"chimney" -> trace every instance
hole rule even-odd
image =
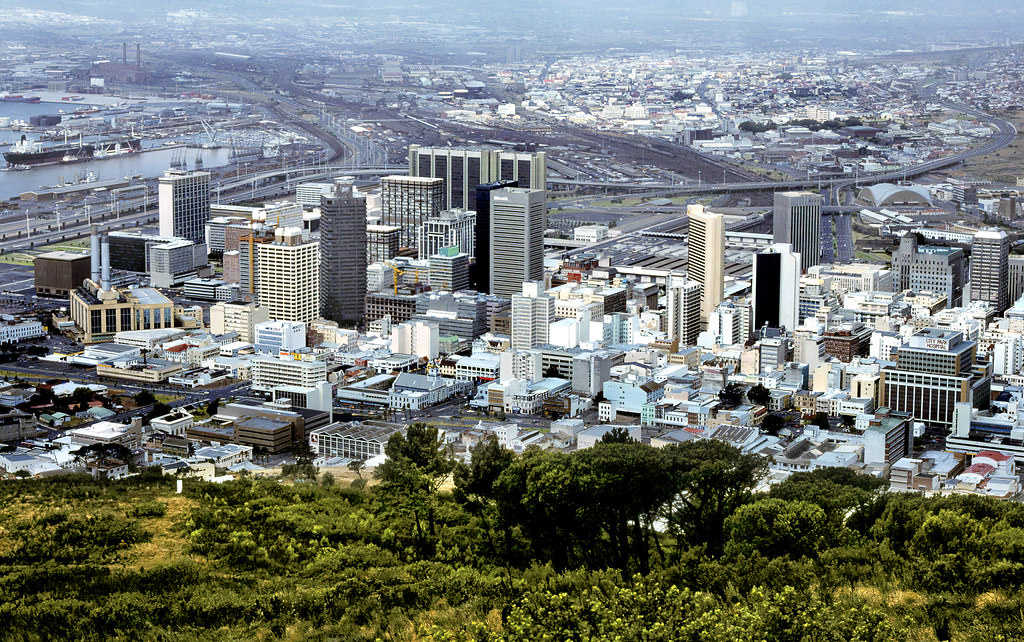
[[[90,245],[91,243],[91,280],[95,283],[99,285],[101,274],[100,240],[97,231],[97,227],[94,223],[91,227]]]
[[[141,69],[141,44],[136,42],[136,66]]]
[[[101,243],[101,267],[102,289],[104,291],[110,291],[110,268],[109,245],[108,239],[105,235]]]
[[[127,43],[123,41],[122,46],[123,44],[122,59],[122,63],[126,65],[127,63]]]

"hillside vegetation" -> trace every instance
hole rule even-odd
[[[926,498],[883,492],[880,481],[840,469],[796,474],[764,496],[751,493],[766,469],[765,461],[714,441],[692,442],[659,450],[624,439],[572,454],[532,451],[516,458],[492,441],[475,448],[471,466],[453,465],[430,430],[415,426],[388,444],[390,461],[377,471],[379,484],[339,484],[328,478],[281,481],[246,478],[220,485],[187,480],[184,495],[174,495],[174,480],[145,474],[122,482],[102,483],[81,476],[0,483],[0,640],[240,640],[815,640],[1013,640],[1024,634],[1024,507],[979,497]]]

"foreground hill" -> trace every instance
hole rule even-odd
[[[934,499],[882,493],[876,481],[843,470],[796,475],[767,497],[750,495],[761,462],[717,444],[656,450],[637,444],[607,444],[573,455],[533,452],[515,459],[488,443],[475,452],[473,466],[456,468],[413,430],[407,442],[389,446],[393,461],[380,472],[380,483],[364,490],[323,480],[287,481],[243,479],[220,486],[187,480],[184,495],[173,494],[174,480],[144,475],[110,484],[79,477],[0,482],[0,640],[118,639],[559,640],[924,640],[1019,639],[1024,627],[1024,509],[1019,505],[969,496]],[[454,471],[455,493],[438,490]]]

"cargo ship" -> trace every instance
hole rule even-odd
[[[0,102],[32,103],[37,103],[41,102],[41,98],[37,96],[28,97],[21,95],[16,95],[6,94],[4,95],[0,95]]]
[[[74,162],[135,152],[141,150],[141,138],[129,137],[85,143],[68,143],[47,147],[36,141],[28,141],[23,134],[20,140],[13,145],[3,155],[9,166],[22,165],[35,165],[59,162]]]

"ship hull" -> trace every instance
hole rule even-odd
[[[98,148],[108,151],[114,149],[119,143],[122,153],[141,151],[141,140],[135,137],[123,140],[117,140],[103,141],[95,144],[89,143],[80,146],[64,145],[33,151],[22,152],[10,150],[3,153],[4,160],[10,165],[36,165],[46,163],[80,161],[92,159],[95,155]]]

